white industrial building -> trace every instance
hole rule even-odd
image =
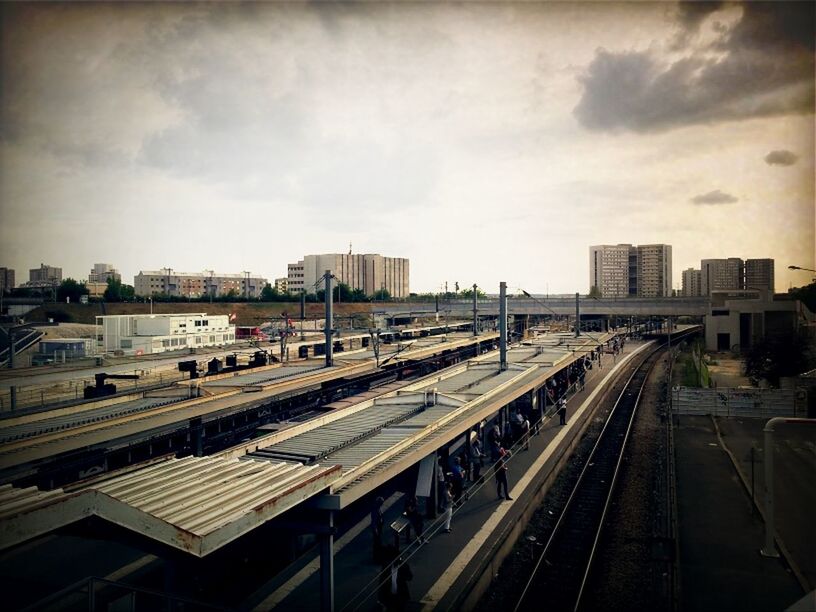
[[[96,316],[98,352],[133,355],[150,354],[182,349],[227,345],[235,342],[235,327],[230,325],[228,315],[208,315],[204,313],[185,313],[181,314],[153,314]]]

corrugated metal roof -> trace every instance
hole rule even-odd
[[[129,415],[154,408],[189,399],[185,397],[165,397],[163,398],[145,398],[118,403],[113,405],[61,416],[41,419],[8,427],[0,427],[0,444],[93,423],[97,423],[122,416]]]
[[[383,428],[404,419],[422,409],[425,405],[421,402],[407,400],[403,403],[387,404],[375,402],[373,406],[315,429],[310,430],[285,440],[259,449],[249,456],[258,458],[297,461],[308,463],[321,459],[329,454],[372,435]]]
[[[204,556],[330,486],[341,474],[337,465],[318,465],[306,466],[296,463],[188,457],[183,459],[172,459],[99,482],[69,494],[59,490],[44,492],[35,488],[19,489],[8,486],[0,487],[0,547],[8,547],[91,515],[95,515],[145,536],[199,556]]]
[[[334,367],[328,368],[322,365],[286,365],[261,372],[245,373],[238,373],[231,377],[223,378],[216,380],[201,382],[201,387],[218,387],[227,386],[231,387],[262,386],[266,384],[273,384],[285,378],[296,378],[320,370],[327,372],[334,370]]]

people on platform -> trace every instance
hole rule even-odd
[[[508,467],[507,463],[510,456],[510,451],[501,448],[499,453],[500,457],[496,469],[496,476],[497,495],[499,499],[504,498],[508,500],[512,500],[509,494],[508,483]]]
[[[558,406],[559,424],[565,426],[566,422],[567,402],[565,397],[563,395],[558,402]]]
[[[375,562],[380,561],[382,552],[382,538],[384,522],[382,507],[384,502],[383,498],[378,496],[375,501],[370,514],[370,523],[373,539],[373,558]]]

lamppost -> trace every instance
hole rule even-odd
[[[790,265],[789,264],[788,269],[792,270],[807,271],[811,272],[816,273],[816,269],[807,268],[794,265]],[[814,278],[812,282],[816,282],[816,278]]]

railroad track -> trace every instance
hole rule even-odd
[[[531,609],[545,601],[548,611],[578,610],[612,496],[623,455],[642,392],[651,370],[658,361],[662,345],[647,354],[628,379],[616,402],[547,541],[515,606],[515,610]]]

